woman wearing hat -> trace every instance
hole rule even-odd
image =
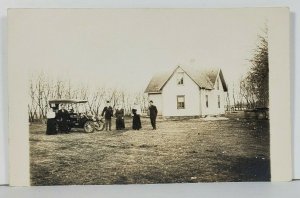
[[[142,128],[141,123],[140,117],[141,109],[137,103],[134,103],[134,106],[132,108],[132,115],[133,113],[132,119],[133,117],[132,125],[132,129],[134,130],[138,130]]]
[[[116,122],[116,130],[120,130],[125,129],[124,116],[124,109],[119,105],[118,105],[115,112]]]

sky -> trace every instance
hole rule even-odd
[[[17,37],[16,41],[22,51],[24,62],[24,66],[28,67],[30,76],[43,71],[51,78],[70,79],[75,83],[81,83],[99,87],[103,86],[120,88],[128,90],[143,91],[154,74],[161,71],[173,70],[177,65],[186,65],[200,68],[205,67],[218,67],[222,69],[225,79],[229,86],[233,83],[237,84],[239,79],[249,70],[249,61],[258,40],[257,35],[261,34],[267,22],[267,15],[264,10],[242,9],[193,9],[189,10],[183,9],[142,9],[138,10],[128,9],[111,10],[107,9],[89,9],[81,10],[77,9],[33,10],[28,9],[20,12],[19,18],[15,21]]]

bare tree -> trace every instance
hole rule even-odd
[[[36,117],[37,119],[37,109],[38,107],[35,99],[36,95],[36,89],[33,81],[31,78],[29,85],[30,83],[29,89],[30,97],[31,101],[29,105],[28,103],[29,120],[29,122],[33,122]]]
[[[267,29],[266,27],[264,34],[258,36],[259,41],[253,53],[253,57],[248,61],[251,63],[251,67],[245,78],[241,80],[240,85],[241,90],[241,94],[247,103],[249,108],[260,107],[269,107],[269,71],[268,52]]]
[[[65,90],[65,86],[63,81],[58,79],[56,82],[55,88],[56,92],[56,94],[55,94],[57,99],[62,99],[64,95]]]
[[[233,104],[234,110],[236,110],[236,104],[235,91],[235,87],[233,82],[232,86],[232,90]]]
[[[31,101],[28,105],[29,122],[32,122],[37,119],[45,119],[46,117],[49,106],[49,100],[52,99],[74,99],[72,98],[86,100],[88,101],[87,105],[84,105],[84,111],[93,113],[94,115],[98,115],[102,112],[101,110],[104,106],[106,100],[110,100],[113,108],[117,105],[122,105],[127,115],[131,113],[131,108],[135,102],[139,103],[143,111],[147,108],[148,98],[141,92],[131,93],[127,91],[114,88],[99,87],[94,91],[86,84],[82,83],[82,84],[78,86],[74,86],[73,81],[64,81],[60,79],[54,80],[46,77],[45,73],[40,73],[36,76],[31,78],[29,85],[29,92]]]
[[[256,105],[256,98],[254,85],[252,83],[248,75],[247,77],[243,79],[240,83],[241,90],[241,94],[242,96],[245,100],[248,108],[254,108]]]

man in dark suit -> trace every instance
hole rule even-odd
[[[157,106],[153,105],[153,101],[151,99],[149,109],[150,114],[150,118],[151,124],[153,128],[153,130],[156,130],[156,122],[157,112],[158,112],[156,107]]]
[[[62,132],[68,133],[70,130],[69,123],[68,123],[70,118],[69,113],[65,108],[65,105],[62,104],[60,109],[57,114],[57,118],[60,122],[60,124],[59,128],[61,131]]]
[[[101,116],[104,116],[105,120],[105,122],[106,132],[109,128],[109,131],[111,131],[111,121],[113,114],[113,110],[111,106],[110,107],[110,103],[111,102],[107,101],[106,105],[103,110]]]

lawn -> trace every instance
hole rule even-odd
[[[142,129],[138,131],[130,130],[131,125],[129,117],[126,121],[127,130],[119,131],[104,131],[87,134],[82,131],[73,131],[69,134],[45,135],[46,126],[42,124],[30,124],[30,154],[31,162],[30,166],[31,180],[31,185],[69,185],[92,184],[128,184],[200,182],[243,181],[270,181],[269,120],[242,119],[234,116],[226,120],[208,120],[198,119],[176,120],[165,120],[159,119],[157,122],[158,130],[152,130],[149,118],[142,118]]]

